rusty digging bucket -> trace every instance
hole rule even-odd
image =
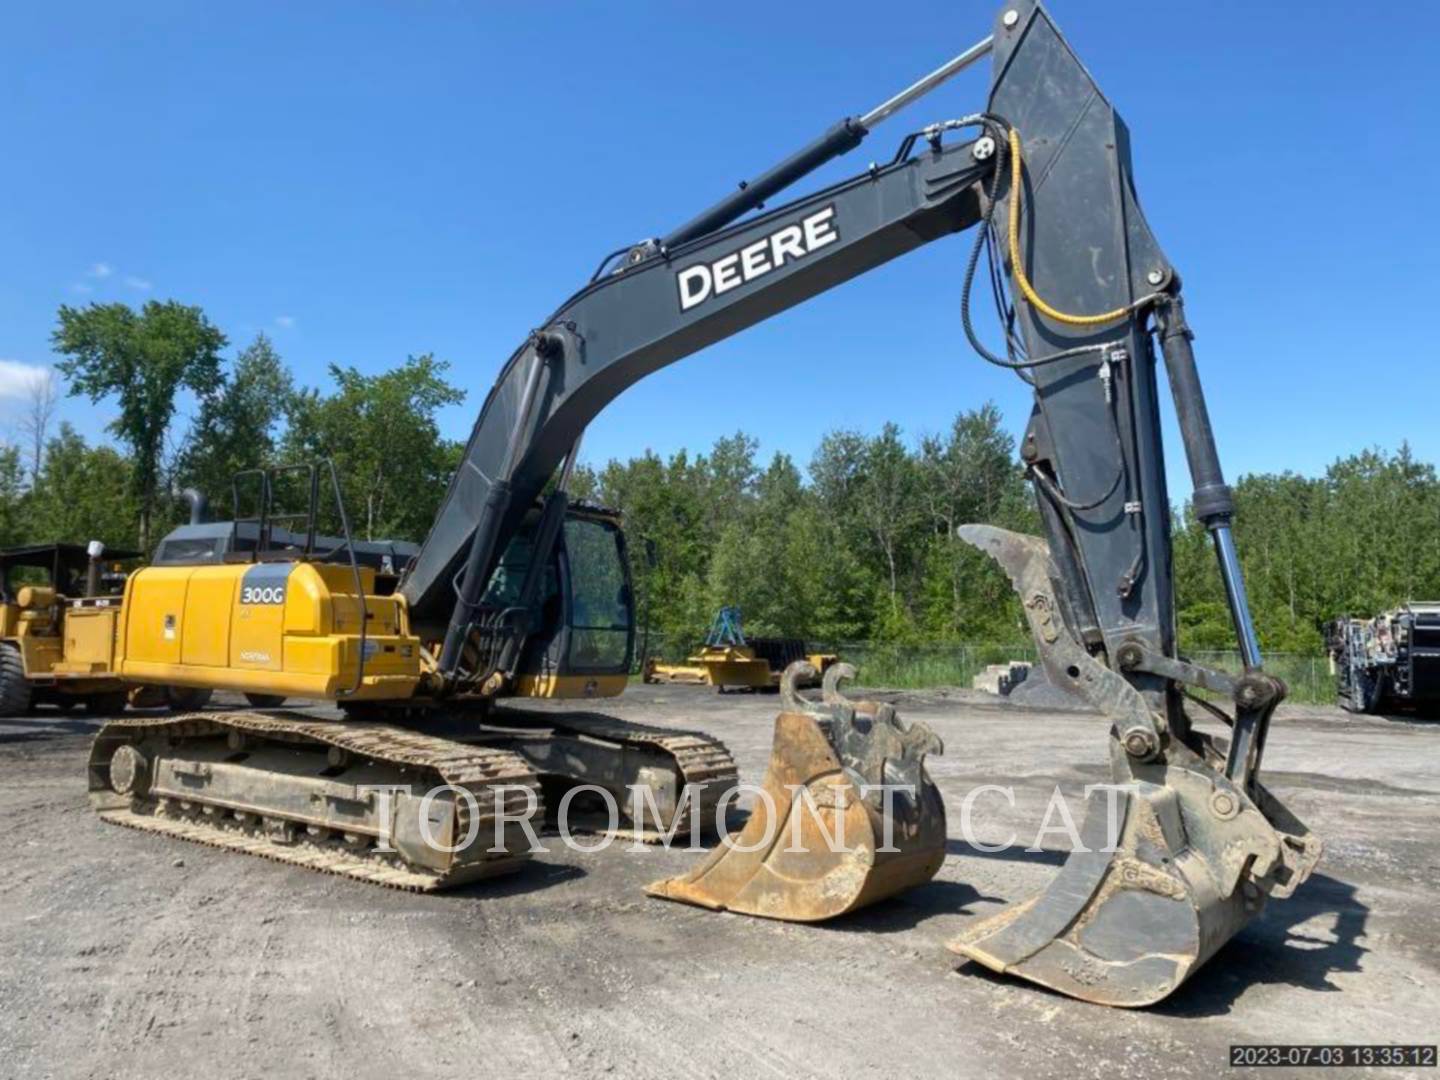
[[[903,725],[889,704],[851,703],[838,692],[838,681],[855,675],[849,664],[835,664],[825,673],[823,704],[818,707],[798,695],[796,682],[817,677],[811,665],[801,660],[786,668],[781,687],[783,710],[777,719],[770,762],[748,821],[737,837],[727,838],[692,872],[649,885],[647,894],[709,908],[790,921],[817,922],[845,914],[932,879],[945,858],[946,825],[943,801],[923,767],[926,754],[943,752],[940,739],[923,724]]]
[[[1141,761],[1126,752],[1121,735],[1151,721],[1148,703],[1127,680],[1089,655],[1065,624],[1054,591],[1055,571],[1044,541],[987,526],[964,526],[960,536],[996,558],[1018,590],[1050,680],[1088,700],[1111,721],[1111,784],[1090,789],[1077,846],[1046,890],[966,929],[949,947],[995,971],[1017,975],[1079,999],[1112,1006],[1141,1007],[1163,1000],[1263,909],[1267,896],[1288,897],[1307,877],[1322,854],[1320,841],[1256,781],[1244,788],[1226,778],[1224,745],[1193,729],[1175,727],[1162,753]]]

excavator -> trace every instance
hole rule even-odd
[[[125,678],[331,699],[346,707],[339,721],[277,710],[116,719],[98,733],[89,763],[92,802],[108,820],[400,887],[430,890],[512,869],[526,857],[525,830],[557,784],[632,782],[670,801],[636,828],[662,828],[714,806],[713,789],[735,778],[724,748],[699,734],[645,729],[586,712],[515,713],[507,698],[600,698],[620,691],[633,649],[633,606],[620,527],[611,513],[570,502],[567,490],[585,427],[613,398],[650,373],[919,247],[973,229],[959,291],[960,326],[978,355],[1029,383],[1034,405],[1019,451],[1040,510],[1043,538],[970,524],[959,535],[995,558],[1014,584],[1049,679],[1094,706],[1108,725],[1112,783],[1090,789],[1079,844],[1046,890],[970,927],[951,947],[975,962],[1095,1003],[1139,1007],[1164,999],[1265,906],[1292,893],[1317,865],[1322,844],[1260,781],[1270,721],[1287,688],[1264,669],[1232,533],[1234,502],[1220,465],[1182,300],[1180,275],[1148,227],[1135,190],[1128,130],[1037,0],[1008,0],[988,37],[868,112],[840,120],[809,144],[667,234],[619,248],[512,352],[485,402],[424,544],[394,581],[346,557],[318,557],[309,536],[282,551],[201,565],[152,566],[129,577],[115,658]],[[713,909],[802,922],[833,918],[931,878],[945,857],[945,806],[924,765],[941,741],[885,704],[848,700],[836,664],[815,701],[801,696],[802,666],[787,671],[764,791],[739,840],[778,832],[778,841],[720,844],[689,873],[650,886],[652,895]],[[1245,669],[1238,677],[1190,663],[1178,651],[1159,398],[1162,361],[1193,486],[1193,509],[1211,535]],[[987,55],[993,71],[985,109],[912,129],[890,158],[782,205],[765,204],[822,165],[860,145],[879,123]],[[794,793],[842,815],[851,829],[847,848],[783,842],[820,828]],[[972,322],[972,289],[983,277],[997,308],[1000,343],[984,342]],[[946,347],[929,327],[915,347]]]

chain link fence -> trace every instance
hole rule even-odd
[[[989,665],[1017,661],[1036,662],[1034,643],[992,644],[904,644],[860,641],[856,642],[809,642],[811,651],[834,653],[857,668],[857,680],[864,686],[900,689],[920,689],[946,686],[970,688],[973,678]],[[1287,682],[1290,702],[1334,703],[1336,685],[1326,656],[1292,653],[1266,653],[1265,670]],[[642,634],[636,650],[636,673],[646,655],[665,662],[680,662],[697,650],[696,644],[651,634],[647,642]],[[1185,653],[1193,663],[1237,674],[1244,670],[1237,651],[1201,651]]]
[[[1336,699],[1336,681],[1327,656],[1295,653],[1268,653],[1263,653],[1266,672],[1284,680],[1290,690],[1286,700],[1314,704],[1334,704]],[[1244,667],[1237,651],[1202,651],[1187,654],[1187,658],[1198,664],[1236,674],[1243,673]]]

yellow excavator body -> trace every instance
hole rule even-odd
[[[738,774],[724,745],[698,733],[647,727],[596,714],[506,710],[496,698],[607,698],[624,690],[633,651],[632,596],[618,516],[600,507],[576,506],[566,517],[537,597],[544,619],[528,636],[531,647],[507,659],[495,630],[518,605],[531,556],[528,534],[515,541],[491,579],[463,662],[474,675],[461,688],[440,685],[434,629],[415,625],[387,564],[335,563],[275,543],[262,526],[256,551],[182,553],[132,574],[116,603],[115,672],[134,688],[132,704],[167,704],[180,715],[136,715],[111,719],[97,735],[87,776],[92,805],[105,821],[400,888],[430,891],[516,869],[528,856],[527,830],[543,821],[551,793],[581,784],[601,788],[627,809],[633,788],[644,788],[649,799],[614,829],[643,840],[707,820]],[[241,692],[256,711],[200,710],[203,699],[186,704],[186,691],[207,695],[215,689]],[[280,708],[287,697],[341,702],[348,716],[334,719]],[[372,790],[378,784],[399,792],[391,815]]]
[[[318,699],[390,700],[414,697],[423,678],[421,641],[410,632],[402,598],[374,595],[375,571],[362,567],[358,571],[364,604],[355,592],[356,570],[344,565],[306,562],[147,567],[131,575],[126,586],[117,639],[117,674],[131,682],[197,687]],[[360,625],[362,606],[365,618],[363,645]]]

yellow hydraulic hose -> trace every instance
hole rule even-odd
[[[1087,326],[1108,323],[1127,316],[1137,303],[1094,315],[1076,315],[1057,310],[1039,296],[1026,276],[1020,251],[1019,236],[1019,223],[1021,208],[1022,168],[1020,137],[1013,126],[1009,131],[1009,143],[1011,155],[1011,184],[1008,238],[1010,257],[1014,280],[1029,303],[1038,311],[1056,321],[1070,325]]]

